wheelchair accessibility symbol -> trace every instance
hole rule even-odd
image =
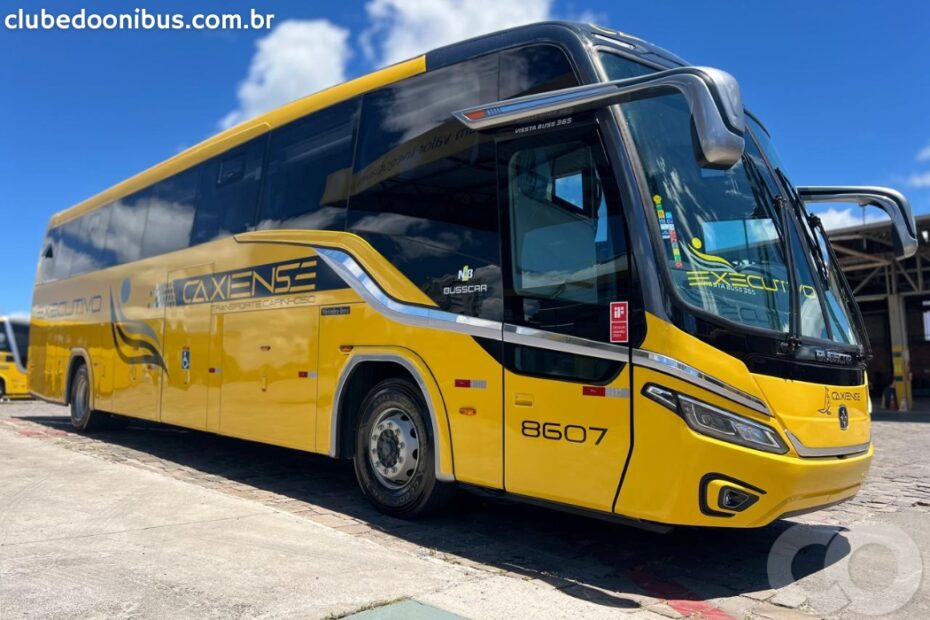
[[[182,370],[190,370],[190,349],[187,347],[183,347],[181,354],[181,366]]]

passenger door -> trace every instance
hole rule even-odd
[[[213,272],[213,264],[207,264],[186,269],[169,272],[167,278],[163,349],[165,372],[162,384],[161,421],[167,423],[203,430],[206,426],[206,422],[210,361],[210,349],[211,307],[203,280]]]
[[[627,238],[615,182],[606,161],[596,130],[590,126],[579,130],[561,131],[499,143],[498,153],[505,298],[504,354],[505,484],[508,492],[611,512],[630,445],[630,396],[629,351],[623,340],[631,288]]]

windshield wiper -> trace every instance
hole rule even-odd
[[[788,332],[784,341],[779,344],[779,352],[788,355],[792,354],[801,347],[800,328],[800,316],[799,287],[795,270],[794,256],[791,248],[786,207],[788,202],[781,193],[774,194],[750,155],[746,154],[743,158],[744,166],[756,185],[761,186],[765,191],[769,198],[768,202],[777,214],[777,220],[780,226],[782,248],[785,258],[788,275],[789,301],[789,321]]]
[[[804,236],[815,257],[813,262],[820,273],[823,291],[830,290],[830,278],[831,268],[838,269],[840,264],[827,239],[827,235],[820,218],[816,215],[808,213],[802,200],[779,167],[773,167],[778,179],[791,197],[796,215],[799,221],[805,221],[807,225],[804,229]],[[855,324],[859,341],[856,355],[859,361],[872,357],[871,353],[866,344],[864,320],[852,290],[846,278],[835,278],[842,285],[845,306]],[[829,330],[828,310],[825,306],[827,300],[823,299],[821,305],[825,321]],[[823,246],[815,237],[815,231],[819,231]],[[827,264],[824,254],[825,252],[831,264]]]

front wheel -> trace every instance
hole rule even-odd
[[[364,494],[380,511],[396,517],[411,518],[427,516],[442,508],[454,494],[454,485],[437,481],[435,474],[435,443],[428,425],[429,415],[421,394],[410,382],[402,379],[388,379],[379,383],[369,392],[360,409],[357,429],[354,462],[357,479]]]

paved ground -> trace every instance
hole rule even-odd
[[[922,570],[930,555],[930,415],[875,416],[877,455],[868,484],[856,500],[826,511],[752,531],[680,530],[663,536],[542,509],[463,494],[447,516],[415,524],[385,517],[371,509],[357,490],[350,464],[303,453],[145,423],[88,437],[69,432],[65,409],[40,403],[0,404],[0,618],[57,617],[343,616],[359,612],[359,618],[474,617],[760,617],[776,619],[813,616],[864,617],[891,612],[895,617],[930,618],[930,589]]]

